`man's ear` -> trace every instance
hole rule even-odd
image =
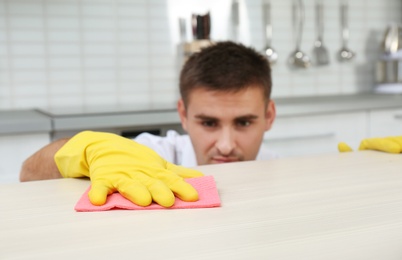
[[[273,124],[276,117],[276,109],[275,104],[273,100],[269,100],[269,102],[267,106],[265,117],[266,117],[266,131],[270,130]]]
[[[177,109],[181,122],[182,126],[185,131],[187,131],[187,115],[186,110],[183,99],[180,99],[177,103]]]

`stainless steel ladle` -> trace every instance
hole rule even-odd
[[[339,61],[343,62],[352,60],[355,56],[354,52],[348,48],[349,33],[348,20],[348,6],[345,2],[341,4],[340,12],[341,14],[341,26],[342,46],[340,50],[339,50],[337,55]]]
[[[301,49],[300,49],[302,37],[304,21],[304,5],[302,0],[298,0],[293,2],[293,24],[296,34],[296,47],[294,51],[290,54],[289,59],[289,64],[294,67],[299,68],[306,68],[310,67],[311,61],[308,55],[301,51]]]
[[[271,5],[270,1],[264,3],[263,8],[264,23],[265,27],[266,45],[263,51],[267,59],[271,65],[273,65],[277,62],[278,58],[278,54],[272,46],[272,31],[271,10]]]

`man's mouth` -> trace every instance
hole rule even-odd
[[[240,160],[238,158],[230,157],[222,157],[218,156],[220,157],[212,157],[212,161],[215,163],[225,163],[236,162]]]

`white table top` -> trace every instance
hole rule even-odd
[[[0,259],[120,259],[207,259],[365,259],[402,259],[402,155],[392,155],[371,151],[276,160],[199,167],[206,174],[215,176],[223,207],[205,209],[128,211],[118,210],[103,212],[74,212],[74,205],[90,183],[86,180],[68,179],[0,185]]]

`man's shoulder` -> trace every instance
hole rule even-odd
[[[139,135],[134,139],[135,141],[148,146],[152,145],[163,146],[180,147],[186,145],[190,142],[190,139],[188,135],[185,135],[181,134],[174,130],[168,130],[166,136],[160,136],[144,132]]]
[[[135,141],[148,147],[152,149],[156,152],[167,161],[177,164],[182,164],[182,155],[191,147],[191,143],[190,139],[188,135],[183,135],[173,130],[169,130],[165,136],[159,136],[148,133],[143,133],[139,135],[135,138]]]
[[[190,140],[189,136],[185,134],[181,134],[174,130],[168,130],[165,138],[170,141],[174,142],[175,143],[185,142],[189,142]]]

